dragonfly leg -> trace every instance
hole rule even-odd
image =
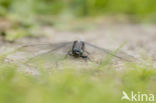
[[[71,49],[70,52],[69,50],[65,56],[66,59],[68,56],[73,56]]]
[[[87,56],[83,55],[81,56],[84,60],[88,61],[87,60],[91,61],[91,59]]]
[[[67,55],[72,56],[73,56],[73,54],[71,50],[69,51],[68,51]]]
[[[84,55],[90,55],[90,53],[86,50],[84,50]]]

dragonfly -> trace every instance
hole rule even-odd
[[[35,54],[37,55],[33,55],[30,59],[32,59],[38,57],[42,57],[46,56],[50,58],[50,55],[55,55],[57,54],[59,56],[70,57],[77,59],[82,59],[86,61],[95,61],[100,60],[100,61],[105,58],[105,57],[109,55],[110,56],[119,60],[130,62],[131,61],[135,58],[123,52],[120,52],[118,53],[108,49],[102,48],[87,42],[83,41],[74,40],[76,41],[64,42],[58,43],[54,43],[36,44],[24,45],[18,48],[17,51],[21,51],[28,52],[31,54],[37,53]]]

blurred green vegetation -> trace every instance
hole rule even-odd
[[[87,28],[94,28],[97,24],[93,22],[93,18],[95,20],[100,18],[101,22],[105,18],[110,18],[112,19],[108,19],[113,21],[113,19],[121,21],[127,20],[136,23],[140,22],[151,23],[155,23],[156,21],[156,0],[0,0],[0,17],[3,17],[9,19],[13,25],[12,30],[13,28],[13,33],[7,30],[5,30],[7,35],[6,40],[13,41],[19,38],[27,36],[37,36],[41,34],[40,27],[45,25],[49,25],[62,30],[67,30],[65,29],[74,30],[72,29],[79,30],[83,30]],[[90,20],[85,20],[88,19]]]
[[[61,14],[69,12],[71,14],[75,16],[80,16],[78,17],[85,16],[89,16],[108,15],[121,15],[123,14],[131,16],[135,16],[139,18],[140,19],[147,19],[147,18],[151,19],[155,19],[156,15],[156,1],[154,0],[0,0],[0,15],[7,15],[8,13],[17,14],[19,15],[27,18],[27,17],[31,18],[32,15],[61,15]]]
[[[132,90],[136,93],[141,92],[139,93],[143,93],[152,94],[150,93],[156,94],[156,87],[155,89],[156,81],[156,71],[153,67],[147,66],[141,66],[136,64],[132,64],[126,67],[127,68],[121,71],[123,72],[114,70],[114,68],[108,68],[104,67],[98,68],[94,68],[79,70],[73,67],[69,68],[64,68],[64,70],[60,70],[54,69],[49,70],[41,69],[39,75],[32,75],[28,73],[24,72],[18,70],[18,65],[13,64],[2,63],[4,64],[0,64],[0,103],[105,103],[103,102],[111,103],[131,103],[126,100],[121,101],[122,91],[124,91],[130,94]]]
[[[11,53],[5,53],[4,55],[0,55],[0,103],[106,103],[131,103],[131,101],[125,100],[121,101],[121,97],[123,96],[122,92],[124,91],[130,95],[132,90],[136,94],[139,92],[145,94],[152,94],[156,95],[156,69],[150,61],[145,64],[131,63],[125,63],[121,70],[117,70],[115,66],[112,63],[105,61],[101,64],[92,66],[89,68],[78,68],[72,65],[64,66],[60,69],[52,66],[51,68],[47,69],[43,66],[41,66],[42,62],[34,69],[32,64],[32,68],[25,64],[22,64],[22,62],[14,63],[9,63],[5,62],[6,57]],[[26,73],[25,67],[20,65],[24,65],[31,70]],[[141,103],[148,103],[146,101]]]

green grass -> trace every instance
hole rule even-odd
[[[136,63],[130,63],[126,64],[122,71],[117,71],[112,64],[105,65],[101,66],[93,67],[87,69],[83,68],[80,70],[75,67],[70,66],[62,68],[64,70],[59,70],[55,68],[49,70],[45,70],[43,66],[39,69],[40,75],[32,75],[23,71],[18,70],[19,66],[17,64],[1,62],[0,67],[0,103],[105,103],[103,102],[110,103],[128,103],[128,101],[121,101],[122,93],[123,90],[129,94],[131,91],[145,93],[149,94],[151,93],[156,95],[156,87],[155,89],[156,81],[156,70],[153,66],[149,65],[140,65]]]
[[[3,15],[11,14],[16,15],[20,15],[19,18],[21,17],[27,19],[34,15],[61,15],[65,13],[63,12],[68,12],[76,16],[89,16],[108,15],[122,15],[122,14],[136,17],[139,19],[150,19],[155,20],[156,12],[156,5],[155,7],[156,1],[154,0],[69,0],[68,2],[65,0],[21,0],[1,0],[0,3],[0,14]]]
[[[41,34],[35,29],[43,26],[48,25],[55,27],[55,28],[64,30],[68,29],[83,30],[87,28],[91,28],[90,29],[94,28],[96,24],[93,23],[94,19],[98,19],[98,17],[108,18],[112,18],[112,20],[116,18],[120,20],[123,18],[125,21],[125,17],[128,21],[129,18],[132,22],[156,23],[156,8],[155,3],[156,5],[156,0],[0,0],[0,17],[3,17],[9,19],[12,24],[12,29],[14,30],[10,32],[10,31],[5,30],[7,35],[6,40],[11,41],[27,36],[37,36]],[[85,21],[84,18],[92,18],[91,20],[86,23],[80,23],[81,19]],[[106,19],[100,19],[103,21]]]

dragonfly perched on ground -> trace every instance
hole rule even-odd
[[[121,52],[114,52],[110,50],[98,47],[94,45],[84,41],[80,41],[76,40],[75,41],[67,42],[55,43],[41,44],[37,44],[25,45],[17,49],[17,51],[21,51],[28,52],[33,56],[28,59],[31,60],[37,57],[45,57],[55,60],[53,59],[57,59],[55,58],[50,56],[55,55],[57,55],[57,57],[62,57],[63,55],[63,58],[71,57],[75,59],[82,59],[86,61],[102,61],[105,57],[109,55],[110,56],[119,60],[126,61],[128,61],[129,62],[134,60],[135,58],[125,53]]]

